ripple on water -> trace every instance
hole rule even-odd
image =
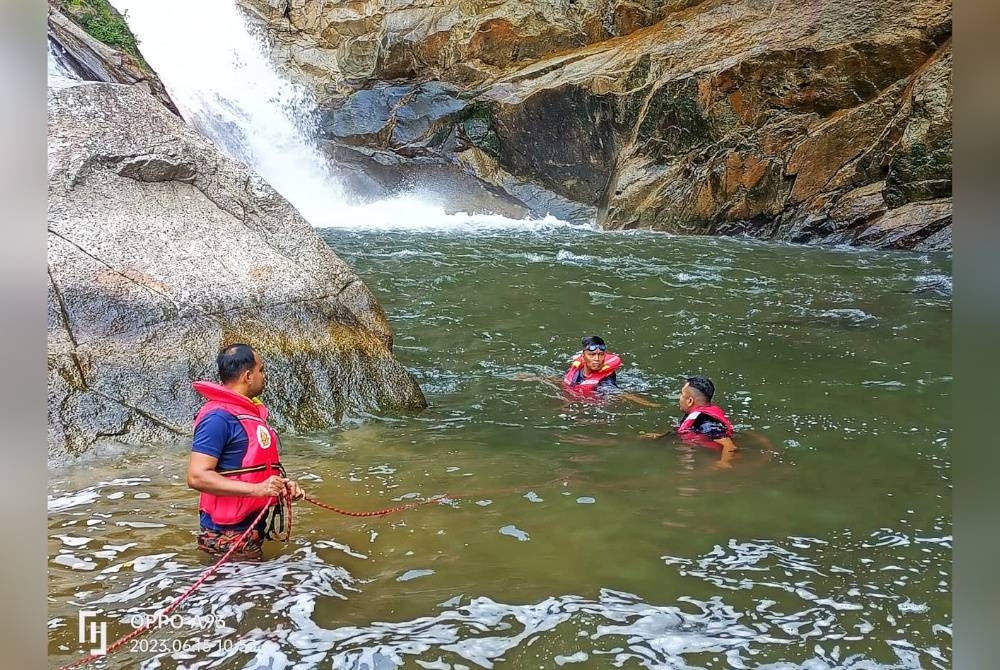
[[[500,534],[513,537],[521,541],[528,541],[530,538],[529,534],[513,525],[508,525],[499,529]]]
[[[405,572],[395,579],[400,582],[407,582],[422,577],[433,575],[436,571],[429,569],[413,569]]]
[[[876,628],[872,623],[882,619],[884,625],[896,629],[897,622],[887,605],[894,603],[896,610],[913,618],[906,630],[908,648],[932,667],[944,669],[938,657],[942,643],[950,652],[950,639],[941,640],[937,627],[948,617],[949,584],[939,577],[949,572],[951,556],[948,546],[936,552],[913,552],[916,538],[903,531],[881,528],[863,537],[855,537],[852,531],[845,531],[830,541],[796,536],[783,542],[731,540],[725,547],[719,546],[698,559],[663,556],[665,564],[678,566],[682,575],[697,577],[721,589],[750,592],[757,604],[753,609],[764,614],[758,617],[763,638],[789,638],[796,644],[827,642],[845,646],[856,641],[862,649],[874,643],[868,635]],[[887,570],[904,573],[903,577],[889,581],[878,574]],[[937,608],[926,602],[928,597],[936,597]],[[904,667],[925,667],[919,662]],[[885,553],[895,551],[891,558]]]
[[[115,479],[59,496],[49,495],[47,499],[47,509],[49,513],[60,512],[77,507],[88,505],[100,499],[104,489],[122,487],[132,487],[150,483],[150,477],[132,477]],[[120,491],[115,491],[105,497],[113,500],[124,497],[124,493]]]

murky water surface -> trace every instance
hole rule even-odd
[[[534,232],[421,234],[324,231],[328,240],[379,295],[396,331],[396,354],[419,378],[432,407],[415,417],[369,417],[330,433],[285,438],[283,460],[312,496],[341,507],[364,511],[447,493],[458,499],[378,519],[350,518],[297,504],[292,543],[268,547],[265,562],[226,565],[179,609],[173,621],[98,664],[110,668],[553,668],[949,668],[951,656],[950,559],[950,260],[917,255],[817,250],[725,240],[558,229]],[[193,550],[197,497],[184,486],[184,445],[142,450],[52,473],[49,502],[50,646],[53,667],[77,659],[91,646],[78,642],[78,611],[96,610],[113,640],[178,596],[211,562]],[[686,373],[710,375],[740,432],[741,451],[727,468],[716,453],[638,436],[675,425],[674,399]],[[547,382],[523,377],[560,375],[583,334],[601,333],[624,359],[619,383],[661,407],[648,408],[619,397],[602,403],[572,401]]]

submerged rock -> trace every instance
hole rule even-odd
[[[392,355],[392,335],[381,307],[366,286],[285,200],[256,174],[228,158],[141,89],[116,84],[82,83],[49,91],[48,218],[48,397],[50,458],[80,452],[106,441],[140,444],[188,437],[199,399],[189,386],[192,379],[216,377],[214,359],[220,346],[240,340],[253,344],[267,360],[269,382],[264,398],[281,430],[316,430],[362,412],[419,409],[426,405],[419,386]]]

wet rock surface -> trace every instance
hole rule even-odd
[[[473,7],[444,0],[427,0],[360,7],[301,0],[246,0],[246,5],[270,30],[278,60],[295,78],[311,84],[329,108],[348,114],[328,116],[327,137],[408,156],[435,155],[502,189],[538,216],[548,203],[571,203],[561,211],[590,212],[606,228],[650,228],[681,233],[740,234],[810,243],[886,244],[894,248],[916,248],[933,235],[938,248],[949,236],[939,233],[941,204],[951,197],[951,3],[945,1],[885,0],[861,5],[845,0],[806,5],[788,0],[633,3],[580,0],[566,4],[486,1]],[[915,202],[935,202],[933,222],[893,241],[864,232],[883,216],[912,215],[924,208],[896,209]]]
[[[111,47],[97,40],[64,14],[60,6],[50,0],[48,8],[48,20],[47,33],[50,43],[55,45],[61,60],[72,72],[83,80],[134,85],[153,95],[175,115],[178,111],[158,76],[145,65],[129,54]]]
[[[426,403],[417,383],[391,354],[392,332],[374,295],[287,202],[255,174],[225,156],[141,89],[115,84],[83,83],[49,90],[48,337],[49,458],[60,459],[108,441],[137,444],[188,438],[199,399],[189,386],[193,379],[215,377],[214,358],[220,346],[237,341],[253,343],[267,361],[269,381],[264,397],[280,430],[315,430],[362,412],[421,409]]]

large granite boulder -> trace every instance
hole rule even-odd
[[[48,91],[48,275],[48,398],[50,458],[80,452],[106,441],[137,444],[188,437],[199,399],[189,386],[194,379],[215,377],[214,358],[220,346],[237,341],[252,343],[267,360],[269,384],[264,396],[279,430],[313,430],[333,425],[346,416],[375,411],[418,410],[426,405],[419,386],[392,355],[392,335],[383,311],[367,287],[285,200],[257,175],[222,154],[144,91],[124,84],[82,83]]]
[[[354,200],[362,202],[392,198],[400,195],[418,193],[422,201],[440,206],[448,213],[496,214],[514,218],[525,218],[533,213],[531,207],[505,186],[483,180],[450,156],[450,152],[474,146],[460,130],[460,123],[468,118],[468,102],[461,98],[456,87],[437,82],[398,85],[382,84],[358,91],[329,105],[319,116],[320,142],[332,160],[334,173]]]

